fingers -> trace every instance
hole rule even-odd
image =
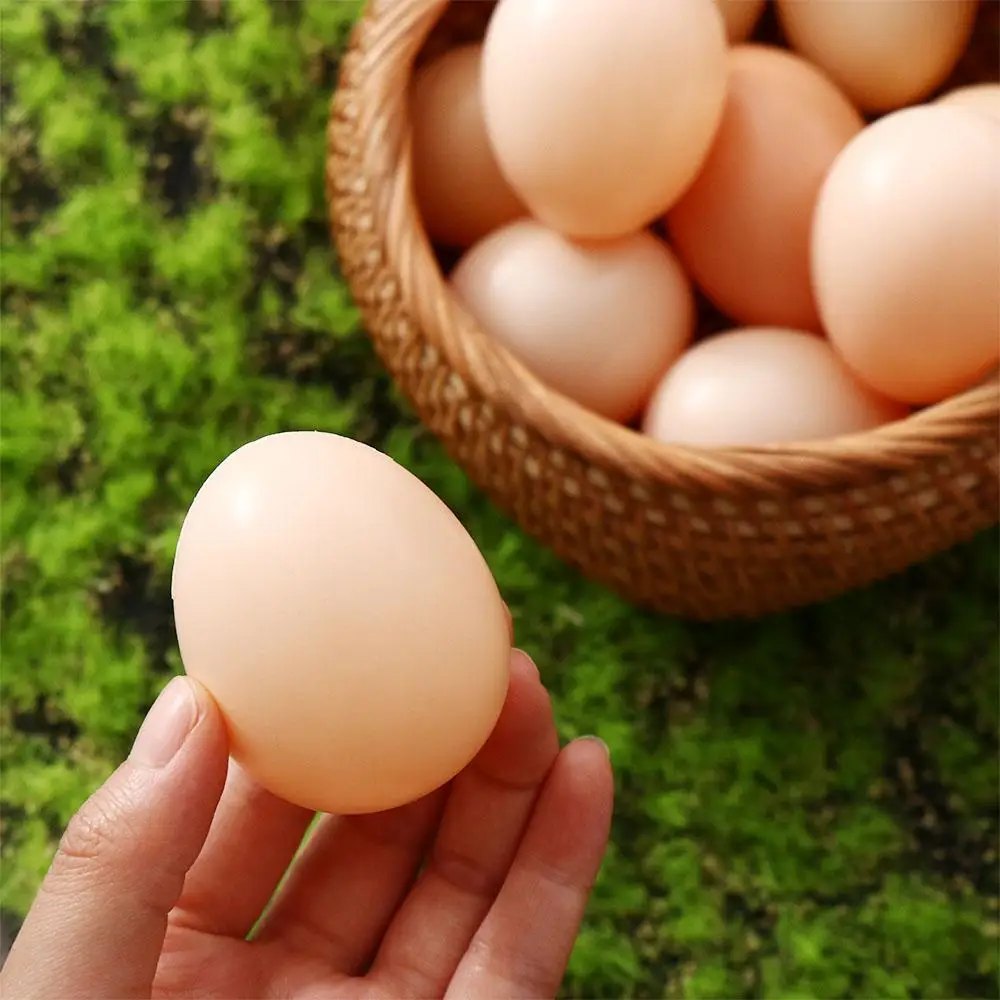
[[[170,916],[171,926],[217,935],[243,938],[247,935],[269,901],[300,844],[314,815],[311,811],[289,804],[263,789],[236,764],[231,761],[223,794],[202,853],[190,871],[177,906]]]
[[[185,876],[203,845],[225,782],[228,749],[224,724],[218,710],[205,691],[187,678],[176,677],[167,685],[145,721],[128,760],[90,798],[71,821],[39,893],[4,967],[0,992],[5,997],[149,997],[167,925],[167,915],[179,897]]]
[[[455,779],[425,870],[388,930],[371,972],[390,996],[440,996],[503,883],[541,786],[560,752],[550,704],[533,663],[522,653],[514,652],[511,669],[511,687],[505,708],[491,737],[473,763]]]
[[[439,819],[445,788],[417,802],[381,813],[363,816],[326,817],[312,837],[254,938],[260,942],[277,941],[294,952],[326,963],[338,972],[353,976],[365,968],[395,909],[411,884]]]
[[[606,847],[613,804],[613,778],[605,747],[593,740],[579,740],[565,748],[551,771],[505,883],[458,968],[444,995],[464,1000],[553,997],[557,993]]]

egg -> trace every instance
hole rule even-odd
[[[667,366],[678,356],[693,335],[695,311],[691,286],[670,248],[647,230],[615,240],[579,244],[533,220],[521,220],[499,230],[472,248],[460,261],[450,279],[455,292],[480,325],[544,383],[583,406],[610,419],[624,421],[638,413],[648,393]]]
[[[411,92],[412,162],[415,197],[430,239],[444,245],[466,248],[489,232],[525,214],[525,208],[500,171],[488,140],[483,116],[480,85],[482,45],[470,44],[453,49],[421,69],[415,77]]]
[[[416,799],[446,782],[470,761],[491,732],[506,696],[510,645],[505,609],[487,564],[455,516],[421,481],[378,450],[327,432],[292,432],[271,435],[246,444],[227,457],[201,486],[182,525],[173,568],[172,589],[179,648],[186,672],[205,686],[219,704],[229,730],[232,756],[265,788],[281,798],[313,810],[346,814],[379,811]]]
[[[725,23],[728,40],[733,44],[745,41],[753,32],[764,10],[766,0],[716,0]]]
[[[629,0],[627,8],[602,0],[499,0],[485,35],[482,74],[483,107],[488,133],[503,173],[537,219],[568,236],[584,238],[616,238],[646,226],[669,207],[693,179],[706,154],[720,118],[725,95],[727,43],[724,22],[714,0]]]
[[[820,325],[810,280],[809,247],[812,215],[821,184],[839,151],[864,127],[863,119],[841,92],[821,73],[804,60],[781,49],[757,44],[733,47],[729,57],[728,95],[722,120],[708,156],[696,180],[666,217],[671,242],[693,279],[720,310],[741,325],[776,325],[817,330]]]
[[[821,317],[830,340],[857,374],[879,392],[910,404],[931,404],[980,381],[1000,360],[1000,131],[989,118],[949,105],[925,105],[894,112],[869,126],[844,149],[831,169],[818,200],[812,240],[812,268]]]
[[[985,114],[1000,124],[1000,84],[994,84],[984,83],[957,88],[949,92],[938,99],[937,103],[943,105],[965,107]]]
[[[862,110],[882,113],[922,100],[947,79],[970,40],[979,0],[776,0],[779,19],[790,46],[828,73]]]
[[[808,332],[764,327],[729,330],[695,344],[668,372],[653,394],[643,421],[643,432],[663,442],[698,447],[757,446],[799,443],[865,431],[906,416],[907,408],[881,397],[858,381],[826,341]]]

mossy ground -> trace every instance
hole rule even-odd
[[[563,736],[596,731],[610,744],[617,771],[618,800],[613,843],[564,987],[568,996],[986,998],[998,992],[998,537],[995,533],[868,592],[756,624],[697,626],[641,614],[569,572],[493,510],[402,407],[371,353],[328,246],[321,183],[324,120],[338,54],[358,4],[331,0],[132,0],[116,3],[3,0],[3,536],[2,871],[0,903],[9,914],[25,911],[67,817],[125,752],[142,713],[177,663],[167,580],[180,521],[196,487],[225,454],[250,438],[281,429],[322,428],[372,441],[409,465],[458,511],[486,554],[516,617],[521,643],[537,658],[551,687]]]

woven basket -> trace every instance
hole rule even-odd
[[[991,383],[874,432],[792,447],[711,450],[667,446],[587,412],[544,386],[482,331],[452,296],[414,205],[408,150],[407,87],[414,65],[450,46],[480,37],[492,5],[491,0],[371,0],[345,54],[328,127],[327,196],[341,265],[380,357],[423,421],[476,483],[529,532],[578,569],[641,606],[697,619],[756,616],[824,599],[891,574],[973,535],[1000,520],[1000,385]],[[999,4],[985,0],[971,48],[949,85],[997,78]]]

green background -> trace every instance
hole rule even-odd
[[[3,474],[2,869],[0,903],[8,915],[24,913],[67,817],[125,753],[143,711],[178,664],[167,585],[173,549],[186,504],[217,461],[248,439],[281,429],[316,428],[348,433],[384,448],[412,468],[457,511],[487,556],[516,619],[520,642],[536,657],[552,689],[563,736],[596,732],[610,744],[619,792],[613,842],[565,983],[566,995],[674,997],[998,997],[998,536],[996,532],[883,585],[820,607],[752,624],[700,626],[642,614],[568,571],[496,512],[418,427],[388,384],[362,332],[329,248],[322,192],[324,122],[337,59],[357,3],[182,0],[41,3],[4,1],[3,14]]]

